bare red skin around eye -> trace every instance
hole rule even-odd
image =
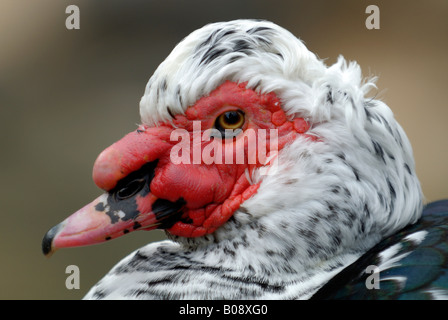
[[[271,151],[281,151],[283,147],[300,135],[304,135],[316,141],[316,137],[306,134],[310,126],[303,118],[290,119],[281,108],[281,102],[274,93],[260,94],[246,87],[246,83],[236,83],[227,81],[213,91],[209,95],[198,100],[194,105],[187,108],[184,115],[178,115],[170,122],[161,123],[156,127],[140,126],[138,130],[129,134],[104,151],[99,157],[94,168],[94,179],[98,186],[106,190],[112,190],[118,181],[148,162],[157,160],[158,162],[150,188],[151,194],[138,200],[138,210],[142,212],[150,208],[154,199],[165,199],[174,202],[182,198],[185,202],[181,219],[172,225],[168,230],[172,234],[185,237],[198,237],[213,232],[227,221],[246,199],[257,193],[258,185],[251,185],[246,176],[246,171],[251,174],[254,169],[265,165],[266,157],[258,157],[258,148],[265,145],[266,149],[265,156]],[[240,110],[244,113],[245,121],[242,127],[243,132],[233,141],[207,138],[206,130],[213,128],[217,117],[228,110]],[[179,141],[170,137],[175,129],[187,132],[190,145],[189,163],[173,163],[171,152]],[[233,150],[233,156],[226,158],[225,153],[215,154],[213,163],[206,164],[200,156],[200,163],[195,163],[194,148],[201,156],[206,149],[218,145],[225,146]],[[244,155],[244,161],[239,163],[236,156],[238,151]],[[249,139],[250,131],[258,138],[254,141]],[[250,155],[257,154],[255,162],[249,160]],[[257,136],[262,130],[266,135]],[[277,150],[269,150],[273,144]]]
[[[250,185],[245,174],[246,169],[251,173],[253,169],[263,165],[258,158],[255,164],[248,163],[247,159],[249,148],[248,141],[240,137],[233,145],[235,154],[237,148],[243,148],[246,162],[239,165],[234,157],[232,163],[226,163],[223,155],[221,164],[197,164],[173,165],[170,161],[156,169],[156,175],[151,185],[151,192],[160,197],[164,197],[172,201],[182,197],[187,203],[184,212],[182,221],[175,223],[168,231],[173,234],[186,237],[196,237],[211,233],[227,221],[243,202],[256,193],[259,185]],[[202,135],[206,129],[212,128],[217,117],[228,110],[242,110],[245,115],[245,123],[242,129],[245,133],[251,130],[257,134],[261,129],[266,132],[265,144],[268,154],[270,145],[270,130],[276,130],[278,138],[278,152],[288,143],[293,141],[300,134],[305,134],[310,127],[303,118],[297,118],[290,122],[281,107],[281,103],[274,93],[260,95],[253,90],[247,88],[245,83],[226,82],[208,96],[198,100],[196,104],[188,108],[184,115],[177,115],[173,122],[176,127],[183,127],[193,136],[193,121],[200,121]],[[201,151],[211,142],[203,141],[201,147]]]

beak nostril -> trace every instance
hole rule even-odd
[[[130,174],[124,178],[119,181],[114,189],[109,192],[112,194],[115,200],[119,201],[128,199],[133,197],[137,195],[140,191],[146,187],[146,188],[149,193],[149,186],[154,176],[154,170],[157,165],[158,161],[150,162],[144,165],[138,170]]]
[[[116,199],[119,200],[123,200],[131,197],[138,193],[143,187],[145,185],[146,179],[142,178],[141,179],[137,179],[130,182],[125,186],[117,191],[115,194]]]

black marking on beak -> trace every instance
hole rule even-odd
[[[47,256],[51,254],[52,250],[52,244],[53,240],[56,235],[62,228],[63,227],[62,222],[57,225],[51,228],[45,235],[42,241],[42,250],[45,256],[46,255]]]
[[[119,222],[120,220],[125,221],[132,219],[136,219],[141,212],[138,209],[136,198],[139,195],[143,197],[150,193],[150,184],[154,176],[154,171],[158,162],[157,160],[143,165],[140,169],[130,174],[118,182],[116,187],[108,193],[107,202],[105,203],[100,202],[95,206],[95,210],[105,212],[110,218],[112,224]],[[180,220],[182,213],[182,209],[186,202],[182,197],[174,202],[164,199],[158,198],[152,206],[152,210],[156,217],[159,229],[166,229],[171,227],[175,223]],[[141,226],[136,220],[133,226],[133,230],[138,230]],[[127,233],[129,230],[122,232]]]
[[[157,165],[158,161],[150,162],[144,165],[138,170],[130,174],[118,182],[116,187],[109,192],[107,199],[107,203],[98,203],[95,207],[97,211],[104,211],[110,218],[112,224],[119,222],[120,220],[125,221],[136,218],[140,213],[137,206],[136,197],[139,195],[143,197],[147,195],[150,191],[150,184],[154,176],[154,171]]]
[[[139,222],[135,221],[133,226],[133,230],[136,230],[140,228],[141,226],[141,224]]]
[[[182,209],[186,202],[183,198],[179,198],[176,202],[172,202],[164,199],[157,199],[152,207],[153,213],[155,214],[156,218],[160,223],[157,229],[167,229],[173,226],[177,222],[179,221],[182,215]]]

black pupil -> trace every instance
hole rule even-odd
[[[125,199],[133,196],[140,191],[143,187],[145,183],[145,179],[143,178],[141,179],[137,179],[130,182],[124,187],[122,188],[116,193],[117,199]]]
[[[239,122],[240,120],[240,115],[238,112],[234,111],[229,111],[231,112],[226,112],[224,115],[224,119],[227,124],[234,124]]]

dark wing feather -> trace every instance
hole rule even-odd
[[[410,299],[415,300],[441,298],[448,299],[448,200],[442,200],[426,205],[421,218],[416,224],[407,227],[396,234],[380,242],[354,263],[346,268],[331,280],[314,295],[311,299],[363,299],[367,300],[378,299]],[[371,265],[377,266],[385,262],[381,254],[394,246],[395,262],[379,272],[379,289],[368,289],[366,283],[372,280],[371,273],[366,273],[366,268]],[[425,231],[424,241],[419,242],[410,240],[415,233],[420,231]]]

